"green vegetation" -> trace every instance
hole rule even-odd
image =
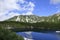
[[[0,26],[0,40],[25,40],[21,37],[23,36],[19,36],[14,32],[7,29],[5,29]]]
[[[29,30],[34,31],[41,31],[39,30],[45,31],[43,30],[51,31],[52,30],[53,31],[60,30],[60,13],[56,13],[56,14],[48,16],[42,16],[30,15],[23,15],[15,16],[9,19],[4,21],[5,22],[0,22],[0,25],[3,25],[3,27],[12,27],[13,29],[11,30],[20,31],[25,31]]]
[[[36,31],[42,31],[40,30],[45,31],[43,30],[49,31],[53,31],[60,30],[60,22],[56,23],[57,22],[41,22],[33,23],[21,22],[9,21],[3,21],[5,22],[0,22],[0,27],[1,25],[4,29],[4,27],[7,28],[8,27],[12,27],[11,30],[18,31],[29,31],[27,30]]]
[[[45,22],[43,21],[48,22],[56,22],[56,23],[60,21],[60,13],[56,13],[56,14],[48,16],[42,16],[30,15],[23,15],[15,16],[7,20],[4,21],[16,21],[17,20],[19,22],[27,22],[32,23],[41,22]]]

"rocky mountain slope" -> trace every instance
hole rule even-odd
[[[42,17],[34,15],[22,15],[16,16],[12,18],[7,20],[8,21],[12,21],[25,22],[33,23],[40,22],[45,22],[43,21],[48,22],[59,22],[60,20],[60,13],[56,13],[56,14],[49,16],[42,16]]]

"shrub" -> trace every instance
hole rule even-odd
[[[22,36],[18,36],[15,32],[5,29],[4,30],[1,26],[0,29],[0,40],[23,40]]]

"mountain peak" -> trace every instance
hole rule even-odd
[[[8,21],[12,21],[25,22],[33,23],[40,22],[45,22],[43,21],[48,22],[56,22],[54,21],[58,22],[60,19],[60,12],[59,14],[55,14],[51,16],[46,17],[42,16],[42,17],[34,15],[22,15],[16,16],[12,18],[7,20]]]

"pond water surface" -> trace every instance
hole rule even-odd
[[[24,38],[24,40],[60,40],[60,33],[52,32],[45,32],[47,33],[43,32],[34,32],[28,31],[30,32],[17,32],[17,34],[23,36]]]

